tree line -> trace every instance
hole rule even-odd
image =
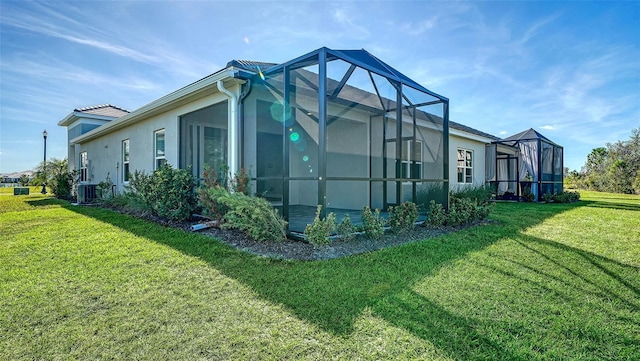
[[[614,143],[607,143],[605,147],[599,147],[592,150],[588,156],[585,164],[579,172],[574,170],[565,175],[565,186],[569,188],[575,188],[617,193],[634,194],[640,194],[640,128],[632,129],[630,139],[626,141],[618,141]]]

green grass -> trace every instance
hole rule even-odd
[[[512,360],[599,359],[632,360],[640,358],[640,197],[581,191],[583,201],[572,204],[499,203],[491,217],[498,221],[441,237],[370,253],[331,261],[299,262],[267,259],[240,252],[204,236],[171,229],[94,207],[76,207],[41,195],[0,197],[0,360],[43,359],[369,359]]]

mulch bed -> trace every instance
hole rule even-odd
[[[213,227],[194,232],[217,239],[230,246],[242,251],[268,258],[305,261],[334,259],[373,251],[423,240],[458,231],[470,227],[493,222],[489,220],[484,220],[457,227],[441,227],[437,228],[417,226],[411,231],[400,234],[386,233],[378,239],[372,240],[368,239],[362,235],[357,235],[352,241],[344,241],[336,238],[329,245],[316,247],[307,242],[289,239],[283,242],[259,242],[248,236],[244,232],[236,230],[226,230]],[[110,207],[111,210],[129,214],[170,227],[179,228],[191,233],[191,226],[199,222],[195,219],[181,222],[169,221],[147,214],[137,214],[121,209]]]

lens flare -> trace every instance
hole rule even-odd
[[[299,133],[295,132],[294,132],[289,136],[291,141],[296,142],[300,139],[300,137]]]
[[[257,67],[259,74],[260,78],[264,81],[265,81],[265,77],[261,70],[259,66],[257,66]]]

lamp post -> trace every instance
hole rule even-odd
[[[41,194],[47,194],[46,185],[46,142],[48,133],[45,129],[42,134],[43,135],[44,143],[44,149],[43,168],[44,179],[43,181]]]

